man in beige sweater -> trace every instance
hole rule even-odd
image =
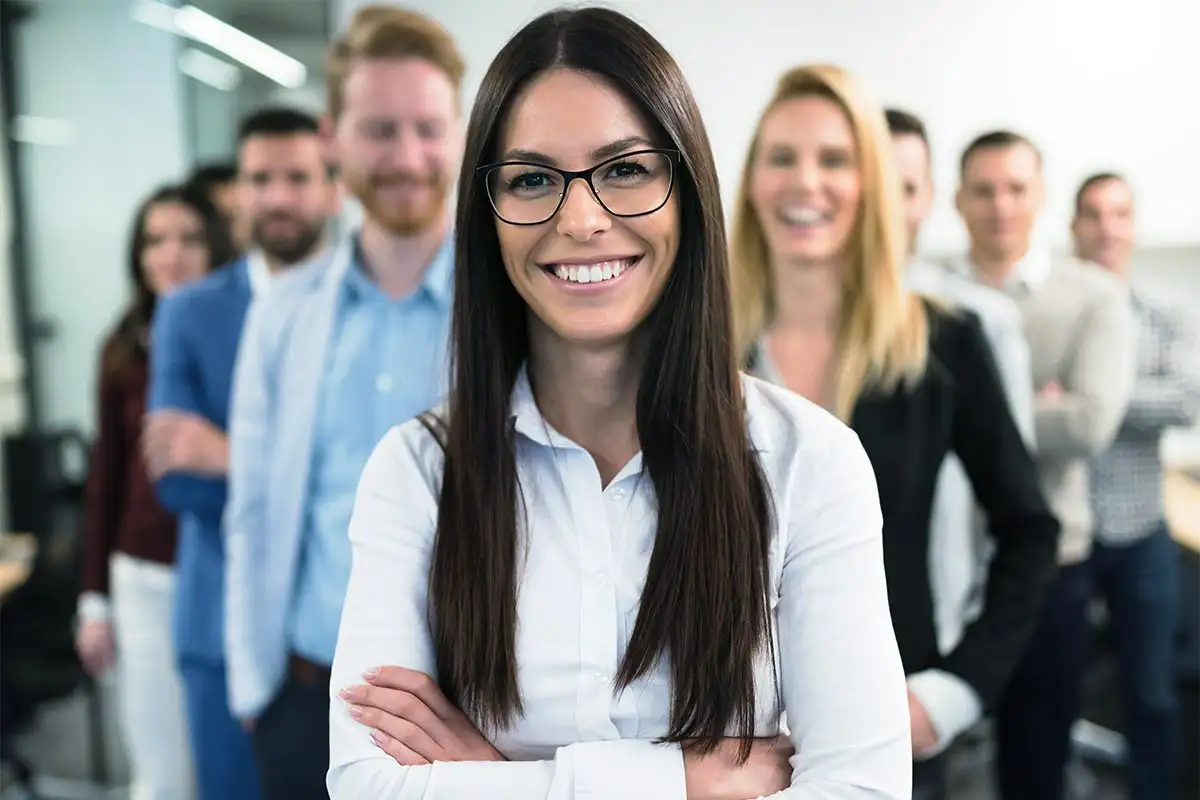
[[[1092,590],[1088,564],[1094,529],[1089,493],[1089,461],[1109,446],[1124,415],[1136,376],[1136,330],[1126,286],[1098,266],[1072,257],[1058,257],[1032,243],[1033,228],[1044,197],[1040,152],[1027,138],[1006,130],[978,136],[962,154],[956,204],[970,235],[970,253],[951,267],[1014,298],[1021,310],[1030,350],[1035,402],[1036,454],[1043,487],[1063,527],[1060,549],[1060,573],[1047,598],[1039,628],[996,713],[998,780],[1003,800],[1062,800],[1071,726],[1077,717],[1090,636],[1087,609]]]

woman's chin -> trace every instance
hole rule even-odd
[[[586,319],[593,316],[604,316],[580,313],[570,318],[549,321],[544,326],[546,333],[559,343],[583,350],[607,350],[627,344],[633,337],[637,325],[614,324],[612,318]]]

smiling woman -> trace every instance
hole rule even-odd
[[[997,701],[1036,627],[1048,583],[1054,575],[1059,526],[1039,487],[1038,472],[1016,425],[980,319],[906,292],[901,280],[906,238],[885,114],[850,73],[831,64],[796,67],[781,76],[746,158],[735,222],[731,263],[740,343],[758,374],[828,407],[851,425],[872,463],[883,516],[884,561],[894,627],[909,680],[913,751],[922,759],[913,768],[913,798],[945,798],[942,751]],[[984,606],[941,652],[932,565],[945,564],[944,554],[961,545],[976,552],[975,503],[983,510],[994,549],[988,563]],[[947,457],[954,455],[962,465],[963,501],[934,494]],[[931,532],[934,508],[949,509],[951,529],[938,548]]]
[[[447,405],[392,431],[377,448],[362,477],[350,530],[354,559],[332,676],[330,795],[338,798],[748,798],[783,791],[786,798],[907,798],[910,750],[906,696],[882,570],[880,509],[869,463],[853,434],[830,414],[786,391],[740,375],[734,352],[726,245],[714,161],[697,106],[675,62],[646,31],[616,11],[585,9],[544,14],[520,31],[492,62],[471,117],[458,193],[452,391]],[[778,735],[786,709],[792,737]]]

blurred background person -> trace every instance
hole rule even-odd
[[[1176,643],[1180,606],[1179,551],[1168,530],[1164,509],[1164,479],[1160,448],[1165,429],[1193,425],[1200,414],[1200,342],[1195,311],[1190,316],[1150,293],[1131,287],[1129,298],[1137,326],[1137,376],[1130,402],[1112,445],[1094,461],[1091,500],[1095,512],[1096,536],[1091,562],[1095,590],[1105,601],[1120,669],[1129,757],[1128,773],[1132,800],[1173,799],[1180,756],[1179,704],[1176,689]],[[1134,192],[1122,175],[1100,172],[1085,179],[1077,190],[1072,231],[1077,255],[1108,270],[1124,282],[1130,282],[1135,236]]]
[[[1126,287],[1096,265],[1068,256],[1059,256],[1034,241],[1034,226],[1045,196],[1041,153],[1027,137],[1001,129],[977,136],[960,155],[956,206],[966,226],[970,242],[969,253],[946,263],[946,268],[1010,295],[1021,310],[1032,359],[1037,464],[1042,487],[1063,527],[1059,550],[1059,569],[1036,632],[1010,682],[997,713],[997,767],[1003,800],[1062,800],[1071,729],[1078,716],[1090,639],[1088,611],[1092,587],[1088,563],[1095,528],[1089,492],[1091,460],[1109,446],[1125,413],[1134,382],[1136,333]]]
[[[329,753],[329,681],[350,568],[349,521],[361,472],[376,444],[390,428],[437,404],[445,394],[454,255],[449,200],[462,149],[461,84],[466,65],[451,36],[432,18],[395,6],[375,5],[360,9],[329,52],[327,142],[346,188],[363,204],[363,223],[321,259],[288,275],[257,303],[249,318],[238,357],[230,421],[229,511],[226,517],[228,603],[226,613],[229,690],[233,712],[254,730],[253,741],[265,796],[271,800],[324,798]]]
[[[83,592],[79,599],[78,654],[88,670],[97,676],[116,663],[122,732],[132,772],[132,797],[163,800],[192,797],[193,770],[188,748],[181,687],[171,644],[170,612],[175,584],[176,521],[157,501],[140,452],[139,441],[146,399],[151,320],[160,296],[199,278],[231,254],[225,226],[207,197],[193,189],[168,186],[155,191],[136,213],[129,256],[130,279],[134,288],[134,299],[104,343],[100,359],[97,432],[86,489]]]
[[[237,167],[235,163],[213,162],[200,165],[193,170],[187,180],[188,184],[197,188],[207,196],[212,204],[217,208],[227,225],[230,237],[236,253],[241,253],[246,247],[249,234],[248,226],[239,210],[237,186]]]
[[[913,798],[945,798],[943,750],[995,703],[1037,623],[1044,591],[1054,572],[1058,527],[1038,486],[1032,460],[1011,413],[986,339],[974,315],[950,312],[901,288],[907,235],[901,225],[900,190],[883,112],[850,75],[836,66],[794,68],[781,78],[747,155],[734,220],[731,259],[739,347],[750,354],[753,370],[835,413],[858,433],[875,470],[883,516],[884,557],[893,621],[908,680],[914,763]],[[931,524],[935,487],[944,456],[957,453],[985,512],[997,548],[988,573],[988,595],[981,613],[947,655],[941,654],[929,572]]]
[[[222,532],[228,464],[227,424],[235,361],[245,318],[252,301],[269,291],[274,276],[318,255],[338,199],[313,115],[273,106],[250,114],[239,127],[237,203],[249,224],[252,250],[229,266],[165,299],[158,308],[154,326],[155,348],[151,365],[150,406],[142,442],[146,460],[163,504],[181,515],[175,615],[176,645],[187,698],[189,724],[196,763],[204,765],[198,776],[201,800],[252,800],[260,795],[249,735],[231,714],[228,701],[224,639],[224,550]]]
[[[990,345],[1006,392],[1010,411],[1028,447],[1033,450],[1033,396],[1029,349],[1025,338],[1021,313],[1015,302],[1001,292],[944,269],[915,253],[920,231],[929,215],[936,194],[932,174],[932,154],[924,121],[912,113],[898,109],[885,110],[907,226],[908,263],[904,271],[904,283],[909,288],[970,311],[977,315]],[[942,653],[948,653],[958,643],[967,625],[978,615],[984,598],[987,563],[991,556],[991,538],[977,509],[969,477],[957,455],[951,453],[946,456],[939,475],[930,529],[930,571]]]

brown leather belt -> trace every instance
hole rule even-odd
[[[319,665],[293,653],[290,657],[289,670],[290,677],[298,683],[303,685],[328,691],[331,680],[331,668]]]

